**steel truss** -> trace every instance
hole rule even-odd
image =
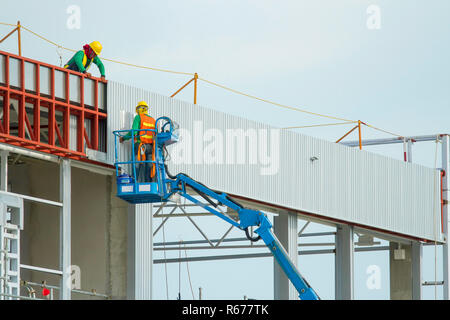
[[[200,228],[192,217],[199,217],[214,216],[206,210],[202,213],[202,205],[209,205],[201,201],[199,205],[190,203],[184,204],[173,202],[160,204],[152,206],[157,211],[153,214],[153,218],[161,218],[162,220],[152,233],[154,237],[159,233],[170,218],[185,218],[192,224],[202,237],[202,239],[184,241],[166,241],[153,243],[154,251],[201,250],[236,249],[261,249],[268,248],[263,244],[255,244],[244,237],[227,238],[234,227],[232,226],[225,231],[221,236],[214,238],[208,237],[205,231]],[[153,259],[153,263],[157,264],[166,263],[173,263],[201,261],[220,260],[250,258],[271,257],[271,252],[252,253],[208,256],[203,256],[180,258]],[[326,249],[299,250],[298,255],[325,254],[332,254],[336,252],[335,246],[335,242],[319,242],[312,243],[299,243],[297,247],[331,247]],[[326,232],[304,233],[305,229],[310,225],[311,221],[306,221],[305,225],[301,228],[298,234],[298,238],[305,238],[329,236],[335,236],[337,232]],[[373,242],[371,245],[355,247],[355,252],[359,252],[389,250],[389,246],[381,246],[379,242]],[[234,218],[233,213],[229,213],[230,218]],[[164,209],[168,210],[168,213],[163,213]],[[187,211],[187,208],[191,209],[191,213]],[[218,208],[223,212],[225,210]]]

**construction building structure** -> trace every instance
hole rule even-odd
[[[172,173],[184,172],[214,189],[228,194],[250,208],[274,213],[275,232],[294,261],[298,260],[298,239],[304,228],[298,232],[298,219],[334,227],[335,244],[330,252],[335,254],[335,299],[354,299],[354,235],[362,234],[368,239],[378,238],[389,241],[390,257],[391,299],[421,299],[423,285],[430,284],[422,279],[423,245],[437,243],[443,250],[443,279],[439,281],[444,293],[444,299],[449,299],[448,192],[449,136],[445,134],[420,137],[335,143],[284,130],[112,81],[107,81],[6,52],[0,51],[0,151],[1,159],[0,192],[0,294],[3,299],[32,298],[33,286],[40,286],[43,277],[54,299],[77,299],[92,296],[117,299],[152,299],[153,264],[171,262],[153,260],[153,250],[162,244],[153,244],[153,236],[161,229],[153,227],[153,217],[173,218],[186,216],[198,229],[204,238],[196,243],[207,243],[213,248],[227,242],[228,231],[219,239],[209,239],[191,217],[207,215],[200,206],[194,213],[177,201],[157,205],[145,204],[131,205],[116,197],[113,130],[130,129],[136,103],[142,100],[150,102],[153,116],[168,116],[179,124],[183,139],[178,149],[173,150],[174,161],[169,164]],[[405,143],[410,146],[414,141],[440,141],[442,150],[442,165],[438,170],[412,163],[408,151],[405,161],[396,160],[352,147],[380,143]],[[274,299],[297,299],[296,292],[279,268],[274,265]],[[74,265],[83,270],[81,289],[73,289]],[[123,158],[132,151],[128,143],[120,146]],[[191,261],[221,259],[215,255]],[[162,215],[163,208],[169,209],[171,213]],[[93,292],[84,289],[94,287],[99,291]]]

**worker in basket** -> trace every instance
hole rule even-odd
[[[134,145],[135,161],[146,161],[151,160],[155,161],[155,132],[151,131],[134,131]],[[145,101],[140,101],[136,107],[136,112],[137,114],[134,119],[132,127],[133,130],[146,129],[155,130],[155,119],[147,114],[149,106]],[[136,167],[136,182],[153,182],[155,175],[155,164],[151,163],[138,163]],[[131,131],[119,139],[120,143],[131,138],[133,133]],[[143,174],[143,178],[139,177]]]
[[[103,64],[99,57],[102,47],[101,43],[97,41],[93,41],[92,43],[84,45],[82,50],[76,52],[74,56],[70,59],[64,67],[65,68],[86,74],[91,77],[91,74],[87,72],[92,63],[96,64],[100,72],[102,80],[106,79],[105,78],[105,69]]]

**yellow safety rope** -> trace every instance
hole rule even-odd
[[[194,76],[194,73],[181,72],[177,71],[170,70],[145,66],[133,64],[116,60],[106,58],[102,57],[102,61],[103,60],[115,63],[134,67],[139,68],[146,69],[163,72],[177,74]],[[77,51],[72,49],[71,49],[61,46],[58,44],[29,29],[23,26],[22,27],[23,29],[29,32],[47,42],[53,45],[68,51],[75,52]]]
[[[306,126],[300,126],[284,127],[280,129],[292,129],[307,128],[316,127],[329,126],[342,125],[356,123],[359,121],[350,121],[348,122],[331,123],[325,124],[310,125]]]
[[[273,105],[283,108],[292,110],[316,116],[328,118],[345,122],[339,123],[293,127],[282,128],[284,129],[297,128],[303,128],[334,125],[356,123],[357,121],[350,120],[338,117],[317,113],[291,106],[282,104],[269,100],[257,97],[229,87],[220,84],[203,78],[198,77],[198,79],[205,82],[231,92]],[[195,73],[182,72],[171,70],[139,65],[106,58],[102,58],[103,60],[115,63],[138,68],[169,73],[183,75],[195,76]],[[64,47],[31,30],[21,24],[21,28],[22,28],[39,38],[59,48],[76,53],[76,50]],[[384,130],[363,122],[360,123],[374,129],[394,136],[403,137],[403,136]],[[19,25],[0,22],[1,25],[13,26],[17,27]]]
[[[225,86],[199,77],[198,79],[205,82],[210,84],[216,86],[234,93],[248,97],[257,100],[274,105],[284,108],[293,110],[313,115],[332,119],[342,121],[351,122],[352,120],[345,119],[327,115],[316,113],[305,110],[290,106],[282,104],[277,103],[269,100],[260,98],[231,88]]]
[[[403,138],[404,136],[393,133],[376,127],[366,123],[362,122],[360,123],[362,124],[373,129],[386,133],[392,135]]]
[[[76,52],[76,50],[70,49],[62,46],[40,35],[29,29],[22,25],[21,24],[21,28],[40,38],[45,41],[49,42],[51,44],[59,48],[61,48],[68,51],[75,52]]]
[[[177,71],[170,70],[152,67],[145,66],[128,63],[110,59],[106,58],[102,58],[102,60],[103,60],[119,64],[130,66],[138,68],[147,69],[155,71],[165,72],[168,73],[184,75],[194,76],[194,73],[181,72]]]
[[[0,25],[11,26],[16,27],[19,25],[15,24],[12,24],[1,22],[0,21]]]

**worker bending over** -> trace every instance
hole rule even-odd
[[[92,63],[96,64],[100,72],[102,79],[105,79],[105,69],[103,64],[99,57],[100,53],[102,49],[102,45],[98,41],[94,41],[93,43],[87,44],[83,46],[83,50],[76,52],[74,56],[70,59],[64,67],[65,68],[79,72],[84,73],[90,76],[91,74],[87,72]]]
[[[135,161],[142,161],[155,160],[154,145],[154,137],[155,133],[152,131],[134,131],[134,143]],[[136,107],[136,112],[137,114],[134,119],[132,127],[133,130],[146,129],[155,130],[155,119],[147,114],[149,106],[145,101],[140,101]],[[151,163],[139,163],[136,168],[137,169],[136,178],[137,182],[151,182],[154,180],[155,172],[155,165]],[[120,143],[131,138],[132,136],[132,132],[130,132],[119,139]],[[139,178],[143,172],[143,179]],[[144,170],[140,169],[144,168]]]

